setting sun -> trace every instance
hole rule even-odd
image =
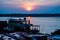
[[[24,9],[28,11],[34,10],[32,9],[34,8],[30,5],[27,6],[26,5]]]
[[[25,9],[29,11],[33,9],[31,7],[27,7],[27,8]]]
[[[28,11],[32,11],[34,8],[34,4],[32,3],[25,3],[23,7],[24,9]]]

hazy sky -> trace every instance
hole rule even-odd
[[[60,0],[0,0],[0,14],[4,14],[9,13],[7,14],[14,13],[23,13],[26,14],[24,13],[30,14],[28,13],[33,14],[34,13],[39,14],[44,13],[42,14],[46,13],[55,14],[56,13],[60,13]]]

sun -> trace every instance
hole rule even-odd
[[[33,9],[33,7],[29,5],[27,7],[26,5],[24,9],[28,11],[32,11]]]
[[[33,9],[31,7],[27,7],[26,9],[27,11],[31,11]]]
[[[26,3],[26,5],[25,3],[23,7],[24,9],[24,10],[28,11],[32,11],[34,8],[34,4],[32,3]]]

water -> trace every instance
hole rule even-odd
[[[50,34],[50,33],[55,31],[56,29],[60,29],[60,17],[31,17],[31,23],[35,25],[40,25],[40,32],[42,33],[46,33]],[[1,21],[7,20],[12,17],[0,17],[0,21],[3,20]]]

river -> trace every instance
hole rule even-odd
[[[35,25],[40,25],[40,32],[42,33],[46,33],[51,34],[49,33],[56,31],[54,30],[60,29],[60,17],[31,17],[31,23]],[[0,17],[0,21],[8,20],[10,18],[17,18],[15,17]]]

